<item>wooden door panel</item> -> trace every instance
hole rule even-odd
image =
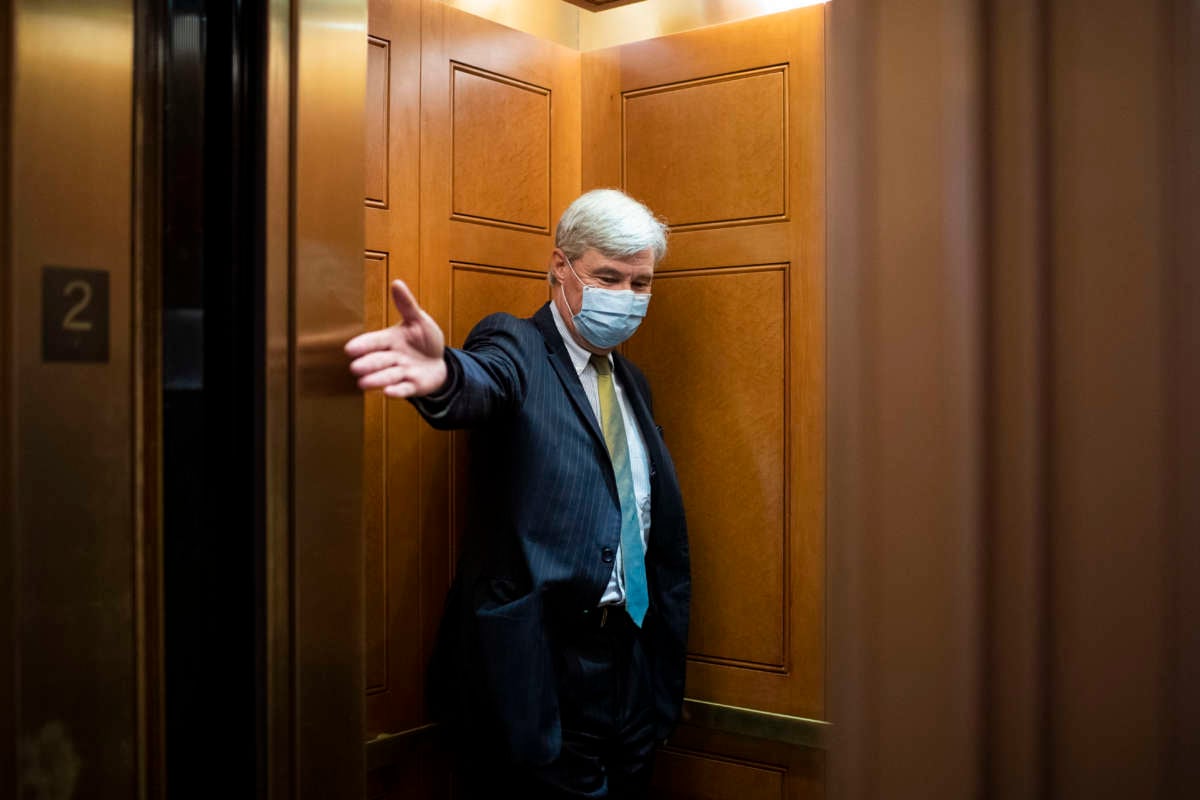
[[[422,14],[421,175],[421,302],[447,332],[452,344],[460,344],[472,326],[486,314],[501,310],[527,317],[547,299],[545,272],[553,245],[552,225],[579,191],[579,53],[427,0]],[[422,568],[440,580],[439,604],[452,572],[465,497],[458,490],[465,485],[465,437],[424,430],[423,441],[422,525],[431,546]],[[427,617],[428,637],[436,630],[437,613]]]
[[[663,800],[814,800],[825,798],[825,760],[823,751],[793,744],[737,735],[686,725],[678,729],[667,746],[661,750],[656,761],[652,795]]]
[[[753,236],[748,236],[739,226],[709,227],[689,230],[685,235],[673,230],[667,256],[657,269],[658,276],[676,270],[687,270],[708,265],[720,265],[767,264],[777,262],[782,254],[791,252],[793,245],[792,237],[794,233],[792,226],[784,220],[773,224],[758,224],[753,227]]]
[[[551,157],[550,138],[551,89],[453,62],[451,87],[452,165],[452,217],[457,220],[484,222],[544,233],[549,230]]]
[[[538,271],[545,270],[552,246],[552,228],[562,210],[578,194],[580,161],[579,118],[579,53],[430,1],[425,3],[423,16],[422,159],[422,297],[437,320],[446,320],[449,311],[451,263],[478,264]]]
[[[770,67],[623,93],[624,188],[667,219],[675,231],[698,225],[725,225],[785,218],[787,191],[787,66]]]
[[[449,330],[452,346],[461,346],[471,328],[483,317],[495,312],[506,312],[522,317],[531,316],[548,298],[547,276],[545,272],[525,271],[482,265],[456,263],[451,266],[454,302],[452,308]]]
[[[369,207],[387,208],[390,184],[388,151],[389,147],[390,96],[389,87],[390,82],[391,42],[387,39],[368,35],[368,60],[365,105],[366,110],[364,136],[366,147],[365,174],[365,202]]]
[[[741,268],[668,273],[655,282],[650,320],[625,348],[636,363],[642,364],[655,393],[655,409],[680,472],[681,485],[687,505],[692,553],[693,605],[689,650],[693,659],[775,672],[786,671],[788,533],[786,496],[787,400],[784,376],[786,365],[786,264],[750,269]],[[718,335],[721,331],[744,332],[736,336]]]
[[[663,751],[659,757],[657,777],[658,787],[672,796],[712,800],[731,798],[762,800],[773,798],[783,800],[785,771],[777,765],[713,757],[711,754],[670,748]]]
[[[671,249],[656,281],[653,311],[626,349],[645,371],[654,389],[656,410],[678,466],[692,538],[694,590],[687,695],[716,703],[819,719],[825,714],[824,347],[824,143],[823,8],[808,8],[583,55],[583,188],[617,184],[646,201],[672,225]]]

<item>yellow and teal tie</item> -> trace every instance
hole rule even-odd
[[[640,628],[649,604],[639,513],[634,489],[627,437],[623,418],[612,377],[612,369],[607,356],[592,355],[591,361],[597,373],[601,425],[614,470],[622,514],[621,543],[626,604],[626,612]]]

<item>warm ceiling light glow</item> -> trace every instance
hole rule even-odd
[[[625,44],[715,24],[719,24],[822,4],[828,0],[645,0],[640,2],[594,13],[583,12],[579,18],[580,49],[585,51]]]
[[[562,0],[441,0],[447,5],[577,50],[588,50],[619,45],[707,26],[822,4],[830,0],[642,0],[613,7],[599,6],[590,11]]]

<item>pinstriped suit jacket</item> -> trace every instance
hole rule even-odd
[[[499,738],[518,762],[541,764],[555,759],[561,747],[556,680],[556,628],[597,606],[613,568],[613,557],[620,540],[621,517],[615,480],[604,438],[546,304],[529,320],[498,313],[483,319],[471,332],[462,350],[447,350],[450,392],[436,403],[417,403],[417,408],[434,428],[471,428],[471,455],[466,534],[430,669],[431,703],[435,714],[445,718],[467,746],[495,748]],[[651,604],[642,628],[652,667],[661,740],[678,720],[682,703],[690,593],[689,553],[684,513],[675,470],[652,413],[649,388],[643,374],[628,360],[614,353],[615,373],[627,392],[644,439],[650,463],[652,518],[646,562]]]

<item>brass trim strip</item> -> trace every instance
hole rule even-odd
[[[690,726],[710,729],[737,735],[782,742],[793,745],[822,750],[827,750],[829,722],[721,704],[688,698],[683,701],[682,723]],[[364,744],[367,771],[371,772],[397,763],[407,754],[439,734],[441,727],[436,722],[396,734],[382,734]]]
[[[682,722],[687,725],[706,728],[744,736],[783,742],[799,746],[825,750],[828,745],[828,732],[831,726],[828,722],[687,698],[683,701]]]

